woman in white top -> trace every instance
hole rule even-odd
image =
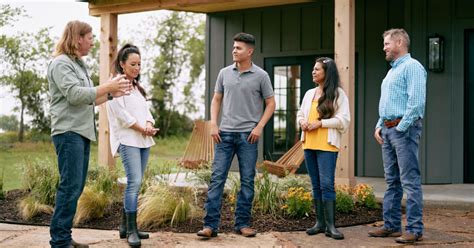
[[[313,195],[313,199],[317,214],[316,224],[311,228],[307,230],[307,235],[312,235],[323,232],[334,239],[342,239],[345,237],[334,227],[335,207],[336,196],[334,186],[336,162],[340,146],[341,134],[347,130],[350,120],[350,116],[348,100],[346,95],[340,87],[339,76],[335,61],[329,58],[318,58],[315,63],[312,74],[316,87],[307,91],[304,97],[299,111],[297,115],[297,122],[301,125],[304,154],[308,173],[311,179]]]
[[[124,206],[120,228],[120,238],[127,238],[128,243],[132,246],[141,246],[141,239],[145,239],[150,236],[146,233],[138,232],[136,223],[137,205],[138,194],[141,186],[141,182],[145,171],[149,155],[150,147],[155,144],[153,138],[157,131],[153,126],[155,122],[146,103],[146,95],[145,91],[140,84],[140,69],[141,65],[139,49],[135,45],[126,44],[118,53],[115,63],[115,71],[119,74],[125,74],[133,86],[129,95],[115,98],[107,103],[107,110],[110,127],[110,141],[112,154],[114,155],[119,151],[127,178],[127,185],[124,195]]]

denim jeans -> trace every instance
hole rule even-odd
[[[385,179],[387,184],[387,189],[384,196],[383,205],[383,209],[384,227],[390,230],[401,231],[401,202],[404,191],[407,195],[406,210],[407,222],[406,231],[418,235],[423,233],[422,210],[423,212],[423,199],[418,156],[419,146],[418,148],[422,127],[421,119],[416,121],[406,132],[398,132],[395,127],[391,128],[383,127],[381,132],[384,142],[382,145],[382,154],[383,158]]]
[[[312,185],[312,189],[313,199],[315,200],[332,201],[336,199],[336,196],[334,188],[335,175],[335,171],[338,152],[334,152],[318,150],[305,149],[304,154],[306,167],[311,180]]]
[[[143,176],[145,172],[146,167],[148,160],[150,148],[141,148],[123,145],[121,143],[119,147],[119,152],[121,157],[127,179],[127,185],[125,190],[124,201],[124,208],[126,213],[133,213],[137,211],[137,206],[138,194],[140,189]]]
[[[251,212],[254,195],[254,179],[256,171],[256,164],[258,152],[258,142],[251,144],[246,140],[251,132],[221,132],[220,135],[222,142],[215,145],[215,153],[212,170],[211,182],[208,191],[208,197],[205,206],[206,214],[204,218],[204,227],[210,228],[215,231],[218,231],[220,219],[221,204],[224,187],[234,155],[236,154],[239,162],[240,181],[241,187],[237,199],[237,205],[235,213],[235,230],[240,230],[241,228],[250,226]]]
[[[53,247],[67,247],[71,241],[71,230],[78,200],[83,190],[86,180],[89,160],[90,148],[90,140],[74,132],[66,132],[66,133],[55,135],[52,138],[58,159],[58,164],[60,180],[56,195],[55,209],[52,218],[50,226],[50,233],[51,237],[50,244]]]

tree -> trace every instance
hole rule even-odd
[[[180,126],[189,126],[190,120],[186,118],[186,113],[196,111],[194,95],[192,91],[194,84],[198,81],[204,66],[204,22],[199,20],[192,14],[177,12],[171,12],[163,21],[156,21],[154,25],[158,27],[156,37],[149,41],[151,45],[159,48],[159,55],[153,59],[152,69],[150,70],[151,98],[155,116],[158,116],[158,126],[160,129],[160,136],[166,136],[175,132],[171,130]],[[172,91],[178,91],[178,87],[182,89],[183,101],[174,101],[175,94]],[[189,80],[183,85],[179,83],[185,71],[189,71]],[[177,123],[172,118],[182,119],[185,123]],[[176,103],[183,107],[180,114]]]
[[[5,131],[15,132],[18,131],[19,127],[19,123],[16,116],[14,115],[3,115],[1,116],[0,117],[0,129],[1,129]]]
[[[20,112],[19,131],[18,137],[20,142],[24,140],[25,123],[24,118],[26,112],[33,117],[33,128],[37,128],[41,131],[49,130],[49,118],[47,114],[45,101],[48,97],[47,92],[48,87],[47,82],[46,75],[47,62],[53,47],[53,42],[49,34],[49,28],[43,28],[38,33],[24,32],[14,36],[8,37],[4,35],[0,41],[0,64],[2,69],[0,79],[0,84],[7,86],[20,105],[15,109]]]

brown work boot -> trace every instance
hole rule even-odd
[[[71,240],[71,243],[69,247],[78,248],[87,248],[90,246],[87,244],[79,243],[73,240]]]
[[[414,243],[417,241],[422,241],[423,239],[423,238],[422,234],[415,234],[407,232],[404,232],[402,236],[395,239],[396,242],[399,243]]]
[[[383,227],[381,228],[367,232],[370,237],[398,237],[402,236],[402,233],[398,231],[392,231],[387,229]]]
[[[253,229],[248,227],[244,227],[237,231],[237,233],[245,237],[252,237],[256,236],[257,232]]]
[[[203,237],[206,238],[216,237],[217,236],[217,232],[212,230],[211,228],[207,228],[207,227],[197,232],[197,236]]]

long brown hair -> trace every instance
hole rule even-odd
[[[77,52],[79,48],[79,38],[87,34],[92,32],[92,27],[88,24],[84,22],[79,21],[75,20],[77,21],[72,21],[68,22],[63,32],[62,36],[59,40],[57,44],[54,52],[52,57],[56,57],[63,54],[68,55],[75,58],[77,57]]]
[[[115,74],[116,73],[124,74],[122,73],[124,73],[123,69],[120,64],[121,63],[125,64],[130,54],[138,54],[141,58],[140,52],[137,46],[130,44],[125,44],[118,52],[117,57],[114,63]],[[146,93],[143,87],[141,86],[139,82],[140,78],[140,74],[138,74],[138,76],[132,81],[133,85],[137,87],[139,91],[143,96],[146,100]]]
[[[318,101],[318,105],[317,109],[319,114],[319,120],[324,119],[328,119],[334,116],[335,110],[334,102],[339,97],[338,90],[340,86],[340,79],[336,64],[333,59],[325,57],[320,58],[316,59],[316,63],[320,63],[325,73],[325,80],[323,85],[322,94]]]

